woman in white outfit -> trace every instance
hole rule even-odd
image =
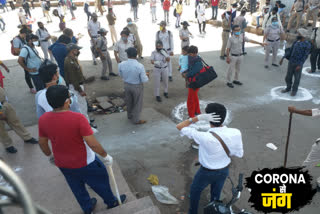
[[[199,31],[201,35],[202,31],[205,33],[206,33],[205,29],[206,25],[205,10],[205,6],[203,2],[203,0],[201,0],[197,7],[196,11],[197,13],[197,18],[199,26]],[[201,25],[203,25],[203,28],[201,28]]]

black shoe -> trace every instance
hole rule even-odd
[[[160,96],[156,96],[156,101],[158,102],[162,102],[162,100]]]
[[[268,69],[270,67],[267,65],[265,65],[264,68]]]
[[[95,119],[90,119],[90,123],[96,122],[95,121]]]
[[[296,96],[297,92],[296,91],[292,91],[290,95],[291,96]]]
[[[221,61],[222,60],[225,60],[225,57],[224,56],[220,56]]]
[[[239,85],[243,85],[244,84],[239,81],[235,81],[237,80],[233,81],[233,84]]]
[[[97,203],[97,199],[93,197],[93,198],[90,199],[91,205],[92,203],[92,209],[88,211],[84,212],[84,214],[92,214],[95,208]]]
[[[278,67],[280,66],[276,64],[272,64],[272,66],[277,67]]]
[[[169,81],[172,82],[173,80],[172,76],[169,76]]]
[[[118,75],[112,72],[110,72],[109,75],[112,76],[118,76]]]
[[[164,93],[164,97],[169,98],[168,95],[168,93]]]
[[[140,59],[144,59],[145,58],[141,56]]]
[[[17,149],[13,146],[11,146],[7,148],[6,149],[7,152],[12,154],[17,153]]]
[[[247,55],[247,52],[244,52],[243,55]]]
[[[234,88],[234,85],[233,84],[228,82],[226,85],[231,88]]]
[[[108,209],[114,208],[120,205],[119,204],[118,200],[117,199],[113,204],[113,205],[108,206],[107,210]],[[126,199],[126,195],[124,194],[120,195],[121,204],[122,203],[124,203]]]
[[[286,89],[281,90],[281,93],[286,93],[291,91],[291,90],[286,88]]]
[[[97,65],[97,62],[95,61],[94,60],[93,65]]]
[[[99,79],[104,80],[109,80],[109,77],[105,76],[103,76]]]
[[[25,143],[34,144],[38,144],[38,141],[34,138],[32,138],[29,140],[24,141]]]
[[[97,125],[96,125],[92,123],[90,123],[90,126],[93,128],[97,129]]]
[[[88,107],[88,112],[93,112],[97,110],[97,107],[89,106]]]

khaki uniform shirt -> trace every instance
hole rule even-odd
[[[275,28],[271,27],[273,26],[268,26],[265,32],[265,35],[267,35],[266,39],[269,40],[275,41],[279,39],[280,39],[280,35],[284,33],[283,29],[281,27]]]
[[[312,10],[316,8],[319,8],[320,4],[320,0],[309,0],[308,5],[311,11]]]
[[[187,39],[183,40],[183,42],[189,42],[189,37],[190,33],[188,29],[181,29],[179,32],[179,36],[183,36],[182,37]]]
[[[234,20],[233,26],[234,25],[239,25],[242,33],[243,31],[244,33],[245,26],[246,22],[245,24],[246,20],[244,16],[237,16]]]
[[[227,44],[227,48],[231,49],[230,50],[230,54],[234,54],[236,55],[243,54],[242,45],[243,42],[249,42],[249,40],[244,34],[240,34],[239,38],[234,35],[230,37]]]
[[[104,52],[107,51],[107,39],[105,37],[101,36],[99,36],[96,42],[96,47],[100,49],[100,50]]]
[[[229,21],[225,18],[222,20],[222,26],[223,30],[229,30],[230,31]]]
[[[66,56],[64,64],[65,80],[67,84],[68,85],[72,84],[77,91],[81,92],[82,90],[80,86],[81,85],[82,85],[85,80],[84,76],[83,75],[81,67],[77,59],[70,56]]]
[[[297,0],[294,4],[294,8],[296,12],[302,12],[304,10],[303,5],[304,5],[302,0],[298,1],[300,0]]]
[[[154,61],[158,61],[159,65],[157,67],[155,64],[155,68],[156,67],[164,68],[167,67],[167,62],[165,56],[160,53],[157,51],[153,51],[151,55],[151,58],[150,59]]]
[[[134,47],[131,41],[128,39],[127,43],[124,43],[122,39],[120,39],[116,44],[114,48],[114,51],[118,52],[119,58],[121,62],[124,61],[128,60],[128,56],[127,55],[126,50],[131,47]]]

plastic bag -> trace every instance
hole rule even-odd
[[[177,204],[179,203],[177,199],[170,194],[168,188],[165,186],[158,185],[156,186],[152,186],[152,191],[154,194],[157,200],[162,203],[167,204]]]

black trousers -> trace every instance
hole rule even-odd
[[[201,23],[198,21],[199,27],[199,32],[202,33],[200,32],[205,31],[206,23],[205,21]],[[201,25],[203,25],[202,31],[201,29]]]
[[[30,89],[34,88],[32,83],[30,75],[28,71],[24,70],[25,74],[25,80],[27,84]]]
[[[310,60],[311,66],[311,71],[314,72],[315,72],[317,68],[320,69],[320,49],[314,48],[313,48],[311,52]]]
[[[26,14],[30,17],[32,17],[31,14],[30,9],[24,9]]]
[[[298,64],[294,64],[289,62],[288,65],[287,75],[286,75],[285,79],[287,86],[286,90],[291,90],[292,88],[292,92],[297,92],[298,90],[299,85],[301,77],[302,69],[302,65],[301,67],[298,71],[296,70],[297,66],[299,66]],[[292,83],[292,79],[294,78],[293,85]]]

